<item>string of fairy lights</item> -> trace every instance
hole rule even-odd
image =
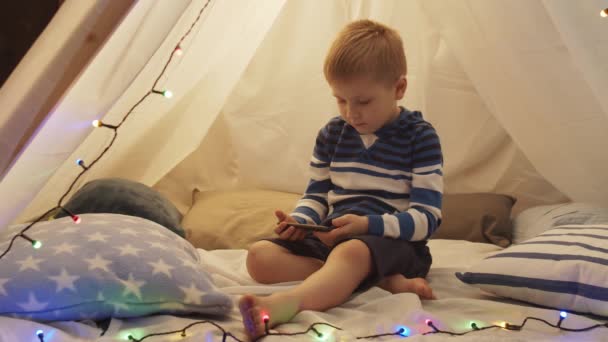
[[[551,327],[556,328],[562,331],[573,332],[584,332],[603,327],[608,329],[608,323],[602,324],[596,324],[582,328],[566,328],[561,325],[568,315],[566,311],[561,311],[557,323],[553,324],[546,320],[534,317],[526,317],[522,323],[518,325],[505,322],[480,327],[476,322],[470,322],[470,330],[462,332],[455,332],[439,329],[431,319],[426,319],[425,324],[432,330],[424,332],[419,332],[423,335],[436,334],[446,334],[452,336],[460,336],[474,332],[495,328],[513,331],[521,331],[528,322],[533,320],[541,322]],[[312,323],[306,330],[298,332],[286,333],[271,332],[268,324],[270,319],[268,315],[264,314],[262,318],[265,325],[265,333],[252,341],[256,342],[270,336],[292,336],[307,335],[312,332],[315,335],[311,336],[317,341],[325,341],[330,333],[325,333],[320,332],[317,326],[326,326],[338,330],[343,330],[343,329],[327,323],[321,322]],[[170,331],[150,334],[137,338],[131,335],[127,337],[130,341],[136,342],[140,342],[152,337],[159,336],[165,336],[179,333],[183,337],[187,337],[187,330],[195,325],[204,324],[211,324],[222,333],[222,342],[227,342],[229,337],[230,339],[239,342],[246,342],[238,338],[218,324],[210,321],[205,320],[192,323],[179,330]],[[405,326],[400,326],[393,332],[364,336],[355,337],[357,340],[378,338],[389,336],[393,336],[405,338],[411,336],[412,332],[411,329]]]
[[[18,233],[14,235],[5,251],[0,256],[0,260],[10,251],[16,239],[21,238],[26,240],[36,249],[41,248],[42,242],[33,238],[26,232],[53,212],[61,210],[71,217],[73,222],[77,224],[81,223],[81,218],[64,207],[63,202],[82,176],[92,168],[110,150],[118,136],[118,130],[139,105],[145,101],[150,95],[160,95],[166,98],[170,98],[174,95],[169,89],[158,90],[158,84],[174,57],[180,57],[183,53],[182,43],[191,33],[196,24],[200,21],[201,16],[212,0],[207,0],[188,30],[178,41],[157,78],[149,91],[142,96],[125,114],[120,122],[116,125],[105,123],[100,120],[93,120],[92,127],[110,129],[113,133],[112,139],[99,155],[87,165],[83,159],[77,159],[76,164],[82,169],[58,201],[57,205],[41,215],[35,220],[26,226]],[[566,328],[561,325],[568,315],[566,311],[560,311],[558,321],[554,324],[544,319],[533,317],[526,317],[520,325],[505,322],[484,326],[479,326],[478,322],[470,322],[470,329],[462,332],[456,332],[439,329],[431,319],[426,319],[424,324],[432,330],[418,333],[422,335],[435,334],[447,334],[453,336],[459,336],[479,331],[496,328],[511,331],[521,331],[529,321],[538,321],[561,331],[572,332],[584,332],[599,328],[608,328],[608,323],[591,325],[583,328]],[[149,334],[136,338],[131,334],[126,337],[129,341],[140,342],[150,338],[178,334],[182,337],[187,337],[187,331],[195,326],[207,324],[211,325],[221,332],[222,342],[226,342],[230,339],[239,342],[244,342],[219,324],[209,320],[201,320],[187,325],[181,329]],[[269,328],[269,316],[265,313],[262,318],[265,325],[265,333],[253,340],[258,341],[270,336],[293,336],[313,334],[313,338],[319,341],[325,341],[329,332],[322,333],[318,327],[323,326],[339,331],[344,329],[322,322],[317,322],[310,325],[306,330],[289,333],[271,332]],[[355,337],[357,340],[378,338],[387,336],[408,337],[412,335],[412,329],[405,326],[399,326],[395,331],[379,334]],[[45,342],[45,332],[41,328],[34,333],[40,342]],[[608,7],[600,12],[601,17],[608,17]]]
[[[419,335],[442,334],[446,334],[452,336],[460,336],[475,332],[491,329],[501,329],[509,331],[521,331],[529,321],[537,321],[561,331],[570,332],[584,332],[593,330],[599,328],[608,328],[608,323],[591,325],[583,328],[567,328],[561,325],[568,315],[567,311],[560,311],[557,323],[552,323],[544,319],[533,317],[526,317],[520,325],[506,322],[502,322],[485,326],[479,326],[478,322],[473,321],[469,322],[470,330],[457,332],[439,329],[432,319],[427,319],[423,322],[432,330],[428,331],[420,331]],[[188,337],[188,330],[198,325],[203,325],[207,324],[212,325],[215,329],[221,333],[221,342],[231,341],[244,342],[249,341],[240,339],[217,323],[209,320],[201,320],[189,324],[180,329],[148,334],[138,338],[130,334],[125,337],[128,341],[139,342],[156,337],[169,336],[174,335],[171,340],[175,340],[177,334],[183,338]],[[275,336],[300,336],[311,335],[313,341],[326,341],[332,333],[332,331],[321,332],[319,327],[322,326],[328,327],[337,331],[342,331],[342,328],[323,322],[316,322],[311,324],[306,330],[288,333],[286,332],[271,332],[268,325],[270,318],[266,313],[262,317],[265,327],[265,333],[251,341],[256,342],[268,337]],[[390,336],[405,338],[413,336],[412,329],[405,326],[399,326],[392,332],[363,336],[354,337],[356,340],[371,339]],[[41,342],[45,342],[44,337],[44,332],[41,330],[37,330],[36,335]]]
[[[199,22],[203,13],[212,0],[207,0],[199,12],[196,18],[186,32],[179,40],[165,63],[163,68],[150,89],[125,113],[121,121],[117,125],[105,123],[100,120],[94,120],[91,125],[96,128],[103,128],[111,130],[113,134],[112,138],[106,147],[88,164],[82,159],[77,159],[76,163],[82,170],[75,178],[58,201],[57,205],[44,213],[27,225],[12,237],[5,251],[0,256],[1,260],[12,248],[16,239],[21,238],[27,240],[35,249],[42,248],[42,241],[32,238],[30,234],[26,234],[32,227],[46,218],[55,211],[60,210],[70,216],[75,224],[81,223],[81,218],[67,209],[63,205],[65,199],[70,194],[77,183],[93,166],[97,164],[106,153],[110,150],[117,138],[119,129],[139,105],[143,103],[150,95],[160,95],[166,98],[170,98],[174,95],[170,90],[166,89],[159,90],[158,85],[162,77],[165,73],[168,67],[175,57],[179,57],[183,55],[183,50],[182,46],[184,41],[191,33],[196,24]]]

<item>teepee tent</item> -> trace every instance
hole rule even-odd
[[[67,0],[0,91],[0,152],[0,225],[31,220],[53,207],[82,170],[75,160],[91,163],[109,144],[113,134],[108,130],[93,128],[90,123],[96,119],[115,125],[134,107],[107,153],[77,181],[72,193],[89,180],[107,177],[122,177],[156,187],[184,211],[190,206],[192,190],[252,187],[301,193],[306,184],[308,162],[317,129],[338,112],[322,73],[323,58],[336,32],[352,19],[371,18],[397,28],[403,37],[408,61],[408,87],[402,106],[419,110],[436,127],[443,145],[446,192],[496,192],[512,194],[521,206],[568,201],[596,202],[608,206],[608,159],[602,149],[608,144],[608,66],[608,43],[606,36],[608,21],[597,14],[608,5],[605,0],[501,1],[385,0],[312,0],[217,1],[193,0],[123,2],[122,8],[110,0],[87,1]],[[72,58],[97,31],[99,43],[76,73]],[[156,83],[156,91],[172,90],[172,99],[153,93],[138,102]],[[191,28],[191,32],[180,44],[184,54],[173,56],[177,42]],[[75,75],[68,81],[60,77],[70,70]]]

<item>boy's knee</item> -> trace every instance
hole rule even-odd
[[[255,264],[266,261],[268,257],[269,252],[272,248],[273,243],[266,241],[257,241],[250,246],[248,250],[247,257],[247,265],[251,264]]]
[[[335,247],[333,252],[340,255],[354,263],[366,263],[371,262],[371,253],[367,245],[363,241],[356,239],[352,239],[341,243]]]
[[[275,243],[267,241],[259,241],[254,243],[249,247],[246,262],[247,269],[251,277],[256,281],[264,283],[264,275],[279,251]]]

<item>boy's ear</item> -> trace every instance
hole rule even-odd
[[[404,96],[407,86],[407,80],[404,74],[397,80],[395,90],[395,96],[396,100],[401,100]]]

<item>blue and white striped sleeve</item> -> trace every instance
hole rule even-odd
[[[428,239],[439,226],[442,216],[441,210],[443,193],[443,159],[439,137],[431,125],[423,125],[416,133],[416,137],[414,141],[412,179],[410,193],[410,208],[404,211],[396,214],[373,215],[369,217],[369,230],[370,234],[412,241],[419,241]]]
[[[311,177],[303,196],[298,202],[291,216],[300,223],[319,224],[324,220],[328,212],[328,193],[333,187],[330,177],[329,166],[330,168],[331,155],[329,146],[331,141],[329,125],[325,125],[318,133],[313,153],[309,167]]]

